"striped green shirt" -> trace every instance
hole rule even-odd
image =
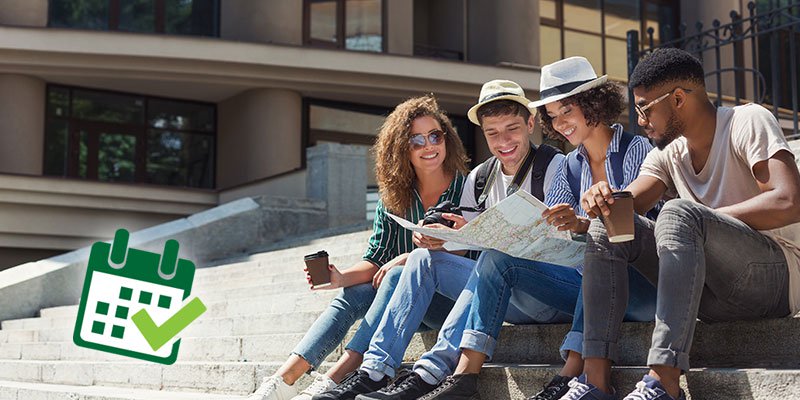
[[[363,258],[379,267],[401,254],[409,252],[416,248],[412,241],[412,231],[403,228],[388,216],[388,212],[380,199],[376,208],[372,235],[369,240],[369,245]],[[456,204],[460,203],[463,188],[466,178],[461,173],[457,173],[450,185],[441,195],[437,204],[447,200]],[[415,189],[411,206],[402,217],[414,223],[424,218],[425,210],[418,193]]]

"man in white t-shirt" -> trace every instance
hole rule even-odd
[[[584,354],[586,375],[576,378],[565,398],[601,400],[616,398],[610,385],[610,365],[618,356],[619,329],[627,302],[627,266],[629,262],[651,281],[658,282],[656,321],[648,357],[649,372],[626,399],[651,400],[686,399],[679,386],[679,376],[689,369],[689,355],[697,317],[705,321],[747,320],[793,316],[800,308],[800,173],[775,117],[759,104],[715,108],[706,95],[702,65],[691,54],[677,49],[658,49],[638,64],[630,78],[639,123],[657,146],[642,163],[640,176],[626,188],[634,194],[634,208],[641,214],[665,195],[676,199],[666,202],[656,222],[636,216],[634,241],[610,244],[605,228],[598,218],[591,221],[584,268],[584,301],[585,311]],[[580,203],[590,216],[608,215],[608,204],[613,202],[609,185],[600,182],[584,194]]]

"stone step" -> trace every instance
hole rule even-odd
[[[293,280],[298,274],[304,276],[305,265],[301,257],[297,259],[261,261],[250,261],[234,264],[235,268],[228,268],[223,271],[217,271],[218,267],[206,268],[197,270],[194,285],[215,284],[231,280],[254,279],[268,283]],[[336,257],[330,257],[329,262],[341,269],[347,268],[356,262],[361,260],[363,249],[361,251]]]
[[[695,367],[800,368],[800,317],[755,321],[743,321],[709,324],[698,322],[691,354],[691,365]],[[570,325],[519,325],[521,326],[503,326],[493,361],[501,363],[536,363],[559,364],[563,363],[558,352],[563,337],[570,330]],[[623,323],[620,341],[620,359],[617,366],[645,365],[654,323]],[[415,335],[405,355],[406,360],[416,360],[435,343],[437,332],[431,331]]]
[[[800,398],[800,370],[792,369],[743,369],[710,368],[706,369],[692,369],[680,380],[689,400],[791,400]],[[479,380],[479,390],[483,399],[504,399],[523,400],[534,394],[559,371],[560,366],[546,365],[500,364],[489,364],[484,367]],[[620,398],[634,389],[635,385],[649,369],[642,367],[624,367],[612,369],[612,383],[616,388]]]
[[[239,396],[251,393],[263,377],[273,374],[282,363],[226,362],[178,362],[172,365],[163,365],[155,363],[128,361],[50,361],[0,360],[0,381],[5,381],[82,386],[108,386],[152,390],[210,393]],[[304,387],[310,383],[310,377],[306,375],[297,383]],[[331,365],[326,363],[323,369],[327,369]]]
[[[211,360],[228,362],[241,361],[268,362],[280,362],[285,360],[304,335],[298,333],[240,336],[194,337],[186,337],[182,339],[179,354],[179,361],[207,361]],[[125,361],[130,359],[108,353],[76,346],[72,341],[62,341],[60,342],[35,342],[7,343],[0,346],[0,359],[9,360],[20,360],[108,361]],[[326,360],[334,362],[340,357],[344,349],[344,344],[340,344]]]
[[[0,381],[39,383],[92,387],[90,385],[125,387],[133,387],[137,389],[210,393],[240,396],[252,392],[263,377],[273,373],[280,363],[199,363],[179,362],[169,367],[151,363],[117,362],[89,362],[17,361],[0,361]],[[690,370],[681,381],[691,400],[748,399],[758,400],[795,399],[800,398],[800,369],[745,369],[707,368]],[[559,366],[551,365],[515,364],[489,364],[484,367],[479,380],[479,389],[484,399],[524,399],[535,393],[559,370]],[[623,367],[612,370],[612,381],[620,394],[628,393],[647,371],[646,367]],[[297,384],[303,387],[309,383],[307,376]]]
[[[231,301],[225,300],[203,301],[208,309],[206,315],[226,316],[231,317],[260,313],[294,312],[298,310],[313,311],[320,311],[327,307],[331,300],[339,294],[339,290],[319,290],[315,291],[307,290],[298,296],[287,296],[283,294],[266,294],[255,296],[242,300]],[[39,318],[57,318],[66,317],[77,318],[78,305],[72,305],[41,309]],[[2,343],[2,331],[0,331],[0,343]]]
[[[107,386],[91,386],[59,385],[43,383],[0,381],[0,399],[7,400],[25,400],[42,399],[53,400],[58,399],[81,400],[226,400],[245,399],[245,396],[238,396],[215,394],[163,391]]]
[[[203,315],[186,328],[181,334],[182,337],[203,337],[253,335],[258,335],[272,333],[305,333],[319,315],[318,311],[301,311],[290,313],[266,313],[254,315],[228,318],[224,317],[213,318],[212,316]],[[3,322],[3,329],[14,330],[43,331],[51,329],[64,330],[70,333],[75,325],[75,317],[62,317],[58,318],[30,318],[6,321]],[[31,339],[29,340],[20,340],[31,342],[42,341],[35,332],[15,339]],[[47,338],[52,339],[52,335]]]

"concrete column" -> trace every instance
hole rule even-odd
[[[48,0],[25,0],[23,1],[8,1],[2,2],[2,7],[0,7],[0,25],[19,26],[44,27],[47,26],[48,14]]]
[[[332,227],[364,223],[365,217],[367,176],[366,178],[366,149],[362,146],[345,145],[332,143],[323,143],[307,149],[307,166],[308,170],[307,193],[310,198],[327,201],[329,226]]]
[[[303,11],[303,1],[271,0],[225,0],[220,3],[221,21],[220,34],[223,39],[251,42],[296,45],[302,45]]]
[[[0,75],[0,173],[42,175],[43,166],[44,130],[46,88],[45,82],[37,78],[21,75]]]
[[[387,24],[387,39],[387,51],[392,54],[413,55],[414,42],[413,31],[414,33],[413,6],[414,1],[402,0],[391,0],[384,3],[387,8],[386,13],[387,17],[384,22]]]
[[[302,96],[297,92],[280,89],[253,89],[225,100],[218,104],[218,148],[217,187],[223,189],[287,172],[301,167],[302,159]]]

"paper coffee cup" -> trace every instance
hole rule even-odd
[[[610,211],[610,215],[603,217],[603,221],[606,227],[610,242],[615,243],[630,241],[634,239],[634,231],[633,216],[634,214],[632,193],[627,191],[619,191],[612,194],[614,200],[613,204],[608,204]]]
[[[330,285],[330,271],[328,268],[329,264],[327,251],[322,250],[318,252],[304,256],[304,260],[314,288]]]

